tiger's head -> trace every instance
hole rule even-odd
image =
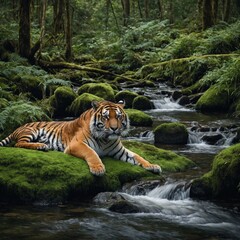
[[[92,135],[96,138],[116,139],[121,136],[125,136],[127,133],[129,129],[129,119],[127,115],[123,109],[126,102],[122,101],[117,102],[119,103],[114,103],[106,101],[98,102],[93,101],[92,106],[94,110],[94,114],[91,119],[90,124],[90,130]]]

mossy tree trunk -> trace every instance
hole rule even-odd
[[[27,58],[29,58],[31,49],[31,24],[30,17],[31,13],[30,9],[31,5],[31,0],[20,0],[19,3],[20,3],[19,8],[19,52],[20,56]]]
[[[174,4],[173,1],[174,0],[169,0],[169,17],[170,23],[173,23],[174,21],[174,5],[172,4]]]
[[[212,5],[212,1],[210,0],[203,0],[202,17],[202,27],[204,30],[214,25],[214,21]]]
[[[141,7],[140,0],[138,0],[138,7],[140,18],[143,18],[142,10]]]

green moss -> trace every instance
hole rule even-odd
[[[78,116],[88,109],[92,107],[91,103],[93,102],[91,101],[100,101],[105,100],[101,98],[92,94],[87,93],[83,93],[73,101],[70,107],[69,112],[74,116]]]
[[[223,86],[213,85],[203,94],[197,102],[196,105],[196,109],[201,111],[204,112],[222,112],[228,110],[229,110],[231,103],[231,98],[228,90]]]
[[[41,99],[42,97],[41,80],[38,76],[26,75],[22,75],[20,76],[16,75],[12,80],[16,86],[14,90],[17,94],[24,93],[30,93],[29,96],[32,100],[37,99]]]
[[[68,116],[68,109],[77,96],[70,87],[62,86],[60,87],[58,87],[54,92],[54,94],[52,98],[51,96],[50,103],[51,105],[54,109],[54,115],[60,117],[58,116],[63,117]]]
[[[102,177],[96,177],[91,174],[85,161],[63,153],[54,151],[46,152],[16,148],[4,147],[0,147],[0,201],[17,202],[31,203],[37,201],[45,201],[53,203],[57,203],[76,198],[80,199],[87,196],[91,196],[101,191],[114,191],[120,188],[124,183],[143,178],[161,178],[161,176],[152,173],[138,166],[134,166],[128,163],[112,159],[108,157],[102,160],[106,168],[106,174]],[[125,141],[124,143],[130,150],[135,151],[153,163],[160,164],[164,172],[169,171],[182,171],[194,165],[191,161],[170,151],[161,150],[151,145],[134,142]]]
[[[82,85],[78,90],[78,94],[80,95],[83,93],[88,93],[92,94],[109,101],[114,101],[114,91],[110,84],[106,83],[89,83]]]
[[[133,109],[125,109],[125,110],[128,115],[130,120],[130,124],[133,126],[152,126],[153,122],[152,118],[150,118],[152,117],[143,112],[139,110]]]
[[[188,139],[188,133],[187,129],[185,125],[180,123],[163,123],[155,128],[154,131],[154,138],[156,143],[171,144],[186,144]]]
[[[125,108],[132,108],[132,105],[134,98],[138,96],[138,94],[134,92],[128,90],[124,90],[119,92],[115,95],[115,97],[116,101],[125,100]]]
[[[239,176],[240,168],[240,144],[237,144],[223,150],[215,157],[213,162],[211,171],[202,176],[201,178],[196,180],[193,184],[192,188],[195,189],[196,187],[200,189],[204,194],[206,198],[227,198],[231,199],[236,198],[240,198],[239,183],[240,185],[240,174]]]
[[[153,104],[151,102],[147,97],[143,96],[138,96],[134,98],[132,105],[134,109],[143,110],[148,110],[153,108]]]

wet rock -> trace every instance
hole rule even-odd
[[[189,104],[190,102],[189,97],[187,96],[183,96],[179,99],[178,103],[183,106],[185,106]]]
[[[193,94],[189,96],[189,99],[192,104],[196,104],[196,103],[200,98],[203,94],[204,93],[195,93],[197,94]]]
[[[130,183],[124,185],[122,189],[125,192],[132,195],[145,195],[152,190],[157,187],[163,184],[164,180],[163,179],[161,180],[143,181]]]
[[[121,213],[137,213],[142,212],[141,208],[137,206],[132,203],[125,200],[124,200],[117,202],[111,205],[109,208],[110,211]]]
[[[238,143],[240,142],[240,127],[237,131],[236,135],[233,139],[232,143],[235,143],[233,144]]]
[[[174,91],[172,95],[172,99],[175,101],[179,99],[179,98],[183,96],[183,94],[179,91]]]
[[[156,127],[154,131],[154,137],[155,143],[170,144],[186,144],[188,140],[188,133],[187,129],[185,125],[180,123],[165,123]]]
[[[217,144],[218,141],[222,139],[223,139],[223,135],[219,133],[220,134],[211,134],[205,135],[200,139],[210,145],[214,145]]]
[[[122,193],[114,192],[102,192],[98,194],[94,197],[93,202],[97,204],[105,204],[110,205],[120,201],[122,201],[126,199],[120,194]]]
[[[208,126],[202,126],[199,128],[199,132],[209,132],[210,131],[210,127]]]

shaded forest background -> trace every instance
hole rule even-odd
[[[237,118],[240,114],[240,70],[239,50],[240,46],[240,2],[236,0],[185,0],[181,1],[173,0],[91,0],[87,1],[81,0],[15,0],[7,1],[1,0],[0,49],[0,128],[3,134],[25,122],[46,119],[50,117],[59,117],[59,105],[63,113],[60,117],[71,115],[65,105],[57,102],[57,89],[60,85],[66,87],[71,99],[68,103],[70,105],[77,96],[75,92],[69,93],[72,89],[76,89],[85,83],[100,81],[111,85],[115,92],[119,91],[123,82],[130,87],[137,81],[143,86],[149,83],[166,82],[172,85],[182,87],[182,93],[191,97],[195,94],[202,96],[204,92],[214,86],[215,95],[226,95],[228,105],[220,104],[219,111],[231,112]],[[201,110],[211,112],[211,108],[199,106],[199,102],[193,102]]]

